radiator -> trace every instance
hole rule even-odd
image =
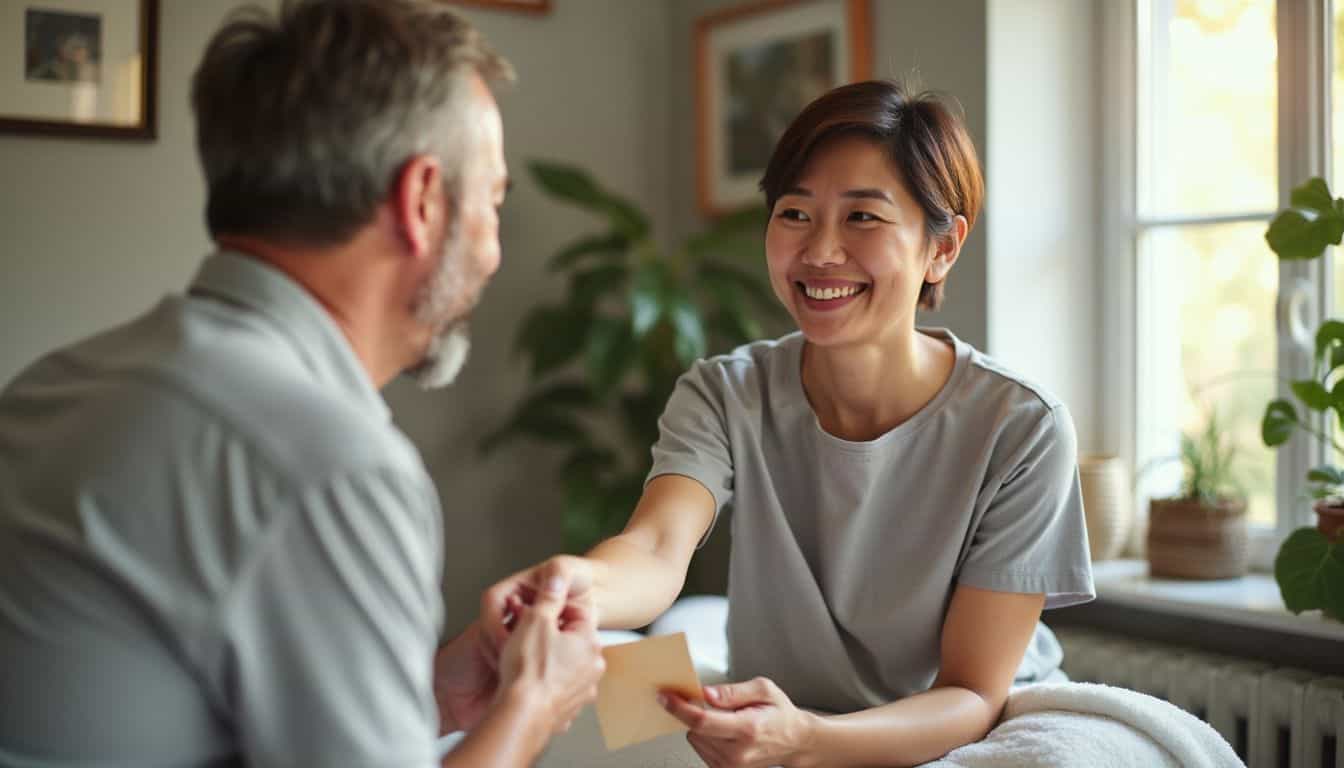
[[[1213,726],[1235,749],[1250,768],[1344,768],[1344,678],[1320,676],[1303,670],[1270,666],[1258,662],[1206,653],[1191,649],[1070,628],[1055,631],[1065,651],[1063,666],[1070,679],[1126,687],[1169,701]]]

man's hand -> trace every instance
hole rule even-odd
[[[434,668],[434,691],[440,714],[441,734],[461,730],[470,730],[479,722],[493,701],[498,685],[498,676],[489,655],[489,648],[478,622],[472,624],[454,640],[440,648],[435,657]]]
[[[518,693],[538,705],[552,734],[566,731],[583,706],[597,697],[597,685],[605,669],[594,622],[577,611],[566,620],[566,595],[572,592],[571,585],[562,579],[555,579],[534,593],[528,604],[512,599],[507,600],[507,610],[515,616],[510,633],[499,658],[500,692]]]
[[[597,610],[593,600],[593,564],[587,559],[563,555],[550,558],[537,565],[509,576],[486,590],[482,597],[480,623],[495,657],[505,644],[517,620],[520,608],[532,605],[547,587],[559,590],[563,603],[558,619],[559,626],[563,629],[573,626],[590,626],[595,630],[598,624]]]

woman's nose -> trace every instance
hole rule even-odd
[[[848,259],[844,244],[833,226],[817,227],[812,236],[804,245],[802,259],[805,264],[815,267],[823,267],[832,266],[844,263]]]

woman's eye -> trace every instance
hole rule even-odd
[[[781,210],[777,215],[778,217],[786,220],[804,222],[809,220],[808,216],[800,210],[795,208]]]
[[[850,214],[850,220],[865,223],[878,221],[878,217],[870,213],[862,211],[855,211]]]

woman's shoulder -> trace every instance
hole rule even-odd
[[[684,378],[704,386],[713,388],[734,399],[758,400],[761,395],[789,388],[797,375],[803,337],[799,331],[778,338],[754,341],[740,346],[729,352],[700,359],[690,367]]]
[[[1069,421],[1067,405],[1057,396],[1034,379],[1015,370],[986,353],[946,332],[947,336],[956,348],[959,368],[964,369],[957,386],[957,399],[962,405],[982,412],[980,417],[996,421],[1009,421],[1022,423],[1027,428],[1048,421]]]

